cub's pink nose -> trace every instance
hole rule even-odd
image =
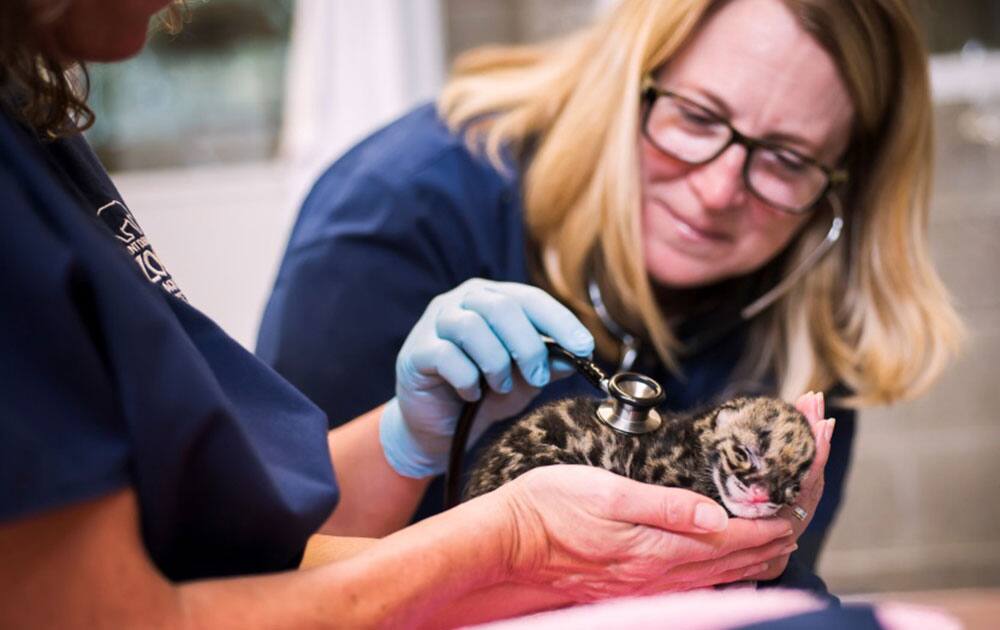
[[[769,492],[765,486],[758,484],[754,484],[748,487],[747,495],[750,503],[764,503],[769,502]]]

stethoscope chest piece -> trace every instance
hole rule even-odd
[[[660,427],[662,419],[655,407],[663,402],[665,395],[660,385],[654,380],[643,375],[631,372],[620,372],[610,378],[607,385],[609,398],[598,407],[596,414],[599,420],[620,432],[631,434],[641,434],[654,431]]]

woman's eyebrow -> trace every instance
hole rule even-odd
[[[801,153],[806,157],[816,159],[819,153],[819,148],[814,142],[794,133],[782,131],[773,131],[757,139],[785,147]],[[732,111],[724,100],[712,91],[703,87],[688,86],[688,91],[710,102],[717,114],[723,117],[732,124]]]
[[[691,86],[687,88],[690,92],[709,101],[714,107],[715,113],[727,119],[731,119],[732,112],[724,100],[709,90],[699,87]]]
[[[815,160],[819,160],[820,148],[812,142],[801,136],[792,133],[780,132],[771,132],[767,134],[760,139],[766,142],[790,149],[804,156]]]

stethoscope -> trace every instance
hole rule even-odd
[[[663,420],[655,408],[665,400],[664,391],[658,382],[645,375],[630,371],[620,371],[609,377],[605,373],[592,359],[577,356],[567,351],[549,338],[542,336],[551,356],[556,355],[570,362],[585,379],[606,395],[607,399],[599,405],[595,413],[599,420],[618,432],[635,435],[651,432],[658,428]]]
[[[777,284],[729,317],[723,317],[713,325],[692,338],[685,340],[684,348],[677,353],[682,357],[695,355],[716,342],[745,322],[749,321],[767,309],[790,291],[799,280],[831,250],[843,233],[844,221],[841,203],[836,194],[827,197],[834,217],[823,240],[789,273]],[[603,298],[598,282],[592,275],[587,286],[589,299],[599,320],[606,330],[619,340],[620,349],[618,372],[630,371],[638,358],[641,348],[641,341],[613,319]]]
[[[601,295],[597,282],[592,277],[588,284],[588,295],[598,317],[607,330],[621,340],[622,350],[618,371],[610,377],[590,358],[578,356],[563,348],[550,338],[542,336],[550,354],[565,359],[596,388],[608,397],[597,407],[596,418],[621,434],[639,435],[659,429],[663,419],[656,409],[665,399],[664,391],[658,382],[649,377],[631,370],[639,354],[640,344],[637,337],[629,333],[612,318]],[[823,241],[794,269],[780,282],[741,310],[736,318],[723,322],[688,346],[689,353],[716,340],[740,324],[751,319],[769,307],[790,290],[799,279],[829,251],[841,236],[844,223],[842,209],[838,198],[831,194],[830,199],[834,218]],[[484,396],[477,401],[465,404],[457,423],[451,446],[445,485],[445,508],[451,508],[459,502],[460,482],[466,445],[473,421],[487,390],[486,380],[481,378],[481,385]]]

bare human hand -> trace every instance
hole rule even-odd
[[[594,467],[561,465],[536,468],[495,492],[504,497],[513,521],[513,540],[508,561],[513,581],[547,587],[574,601],[590,601],[614,596],[683,590],[744,579],[761,572],[767,563],[788,553],[792,529],[784,519],[728,519],[723,509],[711,499],[690,491],[643,484]]]
[[[797,540],[809,525],[822,495],[824,486],[824,471],[830,452],[830,444],[835,422],[833,418],[823,419],[825,412],[825,401],[822,393],[807,392],[796,401],[795,407],[805,415],[810,423],[816,443],[816,454],[812,465],[803,482],[796,504],[808,512],[804,521],[791,514],[791,508],[783,508],[781,516],[793,529],[792,539]],[[789,561],[790,552],[770,561],[764,570],[747,578],[762,581],[775,579],[783,573]]]

